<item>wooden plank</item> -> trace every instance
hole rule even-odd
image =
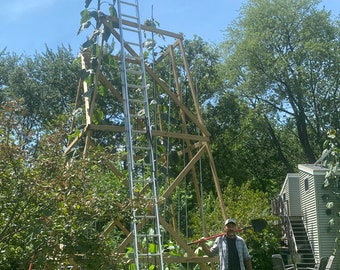
[[[183,61],[183,65],[184,65],[187,77],[189,84],[189,86],[194,103],[195,108],[197,113],[198,121],[204,126],[203,120],[201,116],[199,103],[198,102],[196,92],[191,75],[191,73],[188,64],[184,47],[184,46],[181,40],[179,43],[179,45],[182,55]],[[210,134],[205,133],[203,132],[204,135],[209,136]]]
[[[166,263],[195,263],[199,264],[204,263],[218,263],[219,261],[219,257],[217,256],[212,257],[204,256],[176,256],[172,256],[164,253],[163,258],[163,262]],[[139,258],[139,262],[143,263],[147,263],[151,260],[153,261],[151,262],[156,264],[159,263],[159,259],[155,257],[156,258],[152,257],[152,259],[148,258]],[[134,260],[130,260],[126,263],[134,263]],[[121,254],[121,258],[122,257],[126,256],[126,254]],[[214,269],[212,268],[203,268],[206,269]]]
[[[187,174],[194,166],[196,163],[206,151],[206,147],[202,147],[196,154],[193,158],[184,168],[178,175],[176,178],[162,195],[161,197],[166,198],[171,195],[173,191]]]
[[[206,136],[210,136],[210,134],[204,125],[201,124],[196,117],[180,100],[169,88],[153,71],[151,68],[146,65],[145,64],[145,68],[147,72],[156,82],[163,90],[172,100],[175,104],[179,106],[180,108],[192,122],[196,124],[196,125],[201,131]]]
[[[171,225],[169,225],[163,217],[159,217],[159,219],[160,223],[169,234],[174,238],[178,245],[184,249],[187,253],[188,254],[188,258],[191,258],[198,257],[189,245],[183,240],[181,235],[180,235],[175,231],[173,229]],[[202,270],[209,270],[210,268],[202,262],[198,262]],[[179,259],[180,257],[176,258]]]
[[[64,152],[64,155],[66,155],[72,148],[86,133],[88,129],[88,126],[86,126],[82,132],[69,144]]]
[[[181,102],[183,102],[182,97],[182,91],[181,86],[179,80],[179,75],[178,77],[179,72],[177,68],[178,66],[175,58],[175,54],[173,46],[169,46],[170,52],[171,65],[173,70],[174,79],[177,95]],[[206,225],[204,221],[203,215],[204,215],[200,189],[199,184],[198,176],[194,167],[191,171],[192,177],[192,182],[193,182],[196,195],[197,204],[199,209],[201,219],[204,222],[203,227],[206,231]],[[185,134],[189,133],[188,132],[188,127],[185,113],[181,110],[180,113],[181,118],[182,122],[182,126]],[[185,140],[186,145],[189,146],[187,151],[188,153],[189,160],[193,160],[192,146],[191,142],[189,140]],[[195,97],[195,93],[192,92],[193,96],[193,99],[196,100]],[[197,111],[197,112],[199,116],[199,111]]]
[[[156,130],[152,130],[152,135],[155,136],[165,137],[181,139],[186,140],[196,141],[205,142],[209,142],[209,138],[207,137],[196,135],[186,134],[171,132]],[[125,130],[124,126],[108,125],[96,125],[92,124],[88,126],[88,129],[94,130],[107,131],[120,132],[124,132]],[[145,130],[139,130],[140,133],[146,133]]]
[[[219,201],[220,207],[224,221],[225,220],[227,219],[226,210],[224,203],[223,197],[220,186],[216,168],[215,165],[212,153],[209,144],[205,143],[205,147],[208,154],[209,160],[210,165],[213,176],[215,186]]]
[[[183,35],[154,27],[148,26],[144,24],[141,24],[141,29],[150,32],[155,33],[161,35],[172,37],[178,39],[184,39]],[[122,24],[128,26],[139,29],[137,23],[126,20],[122,20]],[[103,23],[105,23],[105,19],[113,22],[117,24],[118,22],[119,24],[118,18],[110,16],[103,16],[102,20],[104,20]]]
[[[198,120],[194,114],[185,106],[169,88],[154,72],[151,68],[146,65],[145,64],[145,69],[148,74],[150,75],[169,97],[171,97],[175,104],[179,106],[181,109],[193,123],[195,123],[197,126],[205,136],[209,137],[211,135],[210,134],[206,128],[202,123],[202,121]],[[111,32],[115,37],[118,40],[120,40],[120,36],[118,32],[114,29],[112,29],[111,25],[106,21],[104,20],[103,22],[106,26],[110,28]],[[126,49],[130,54],[134,56],[138,56],[138,55],[128,44],[124,44],[124,45]]]
[[[166,50],[155,60],[155,65],[156,65],[162,61],[162,59],[163,61],[168,54],[169,56],[170,50],[170,46],[168,46]],[[175,41],[171,46],[173,49],[177,47],[178,47],[179,44],[181,40],[179,39]]]
[[[100,81],[109,89],[110,89],[111,93],[117,98],[117,100],[123,103],[123,98],[122,96],[118,91],[107,79],[101,72],[97,73],[99,74]]]

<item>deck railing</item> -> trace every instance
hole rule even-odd
[[[272,210],[273,214],[280,217],[281,223],[280,225],[283,227],[284,235],[284,237],[287,241],[289,251],[291,256],[292,262],[295,266],[296,265],[298,256],[298,249],[296,244],[296,240],[294,235],[287,208],[282,196],[278,196],[277,198],[272,201]]]

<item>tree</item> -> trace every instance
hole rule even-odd
[[[56,54],[47,48],[45,53],[35,55],[32,58],[24,55],[9,54],[4,51],[0,54],[0,69],[7,72],[1,72],[0,79],[0,89],[2,89],[0,96],[1,101],[15,100],[20,99],[24,104],[26,108],[26,115],[19,115],[22,119],[22,126],[23,130],[22,139],[27,141],[23,146],[32,149],[31,154],[34,154],[34,150],[38,143],[40,135],[43,134],[48,127],[52,125],[54,120],[69,112],[73,109],[71,106],[74,102],[75,98],[75,91],[78,81],[77,77],[79,66],[74,60],[71,50],[61,47]],[[34,133],[36,137],[29,136],[30,133]]]
[[[323,198],[325,203],[326,212],[329,217],[328,227],[328,231],[335,231],[336,235],[334,243],[334,247],[333,254],[335,255],[340,244],[339,235],[340,237],[340,229],[339,231],[340,224],[339,220],[340,214],[340,203],[339,205],[340,197],[339,189],[340,167],[340,153],[339,142],[337,136],[337,131],[334,129],[332,129],[327,132],[327,138],[324,144],[324,150],[320,159],[321,165],[329,168],[325,175],[325,180],[323,186],[323,188],[331,190],[331,193]]]
[[[252,187],[250,182],[244,183],[241,185],[237,185],[231,181],[230,181],[224,190],[223,197],[226,205],[229,218],[235,218],[240,228],[250,225],[251,221],[257,219],[263,219],[267,221],[267,225],[262,232],[256,232],[250,229],[239,233],[246,241],[252,257],[253,265],[253,270],[268,269],[272,268],[271,261],[267,258],[279,250],[279,239],[280,231],[273,224],[274,219],[270,211],[269,197],[268,193],[257,190]],[[221,220],[220,214],[217,208],[217,204],[216,197],[211,193],[207,193],[204,202],[208,211],[205,213],[205,217],[209,231],[205,234],[212,235],[216,235],[221,234],[223,230],[224,220]],[[200,224],[197,221],[198,216],[193,216],[190,220],[191,225],[196,233],[193,236],[195,240],[201,238],[202,234],[196,224]],[[212,244],[214,240],[209,243]]]
[[[289,127],[281,127],[275,123],[275,119],[269,119],[263,118],[259,107],[253,108],[235,93],[231,92],[226,92],[223,96],[219,97],[217,104],[212,104],[208,105],[203,118],[207,119],[207,126],[212,135],[211,139],[213,153],[216,160],[216,165],[221,181],[222,188],[226,187],[230,180],[239,185],[248,181],[252,182],[252,187],[273,194],[277,193],[282,181],[282,176],[294,169],[294,164],[298,164],[300,155],[298,144],[293,142],[295,138],[288,135],[291,133],[284,131]],[[288,161],[284,157],[285,147],[289,147],[289,149],[294,149],[294,156],[290,156]],[[273,140],[280,140],[280,145],[283,149],[273,147]],[[204,185],[207,187],[208,183]]]
[[[184,40],[184,45],[186,53],[186,56],[192,77],[195,83],[198,102],[203,105],[207,104],[209,102],[213,102],[217,95],[223,92],[224,86],[223,76],[221,76],[221,65],[220,61],[219,52],[217,48],[204,41],[201,37],[195,36],[193,40]]]
[[[123,223],[129,224],[129,216],[124,214],[130,212],[122,210],[128,207],[121,202],[128,201],[128,190],[111,171],[109,161],[113,158],[106,156],[106,151],[94,152],[86,159],[74,160],[66,164],[63,154],[66,133],[63,124],[55,122],[54,128],[46,131],[42,136],[37,151],[38,155],[34,156],[24,147],[25,141],[16,139],[26,132],[22,128],[23,116],[28,112],[22,101],[11,100],[0,105],[0,196],[1,200],[0,207],[0,247],[2,255],[0,259],[0,269],[27,269],[32,261],[35,269],[41,269],[45,266],[59,265],[70,262],[78,264],[91,269],[113,269],[119,262],[119,258],[112,259],[112,253],[118,244],[121,234],[114,230],[108,235],[102,235],[105,228],[114,218],[121,218]]]
[[[258,108],[263,119],[275,119],[273,123],[270,123],[272,131],[276,133],[278,128],[290,133],[297,138],[307,162],[314,163],[316,153],[320,152],[322,145],[322,135],[324,128],[329,126],[338,127],[339,123],[339,113],[336,106],[339,102],[339,83],[335,75],[339,62],[339,55],[338,28],[330,19],[330,13],[324,10],[317,10],[317,4],[321,1],[313,0],[300,0],[296,1],[282,0],[250,0],[242,9],[239,18],[227,31],[228,35],[222,46],[223,57],[225,62],[225,70],[228,87],[235,90],[242,98],[254,107]],[[285,149],[279,136],[275,135],[278,140],[272,140],[273,147],[284,150],[281,157],[287,160],[290,153],[289,147]],[[290,125],[291,130],[285,129]]]

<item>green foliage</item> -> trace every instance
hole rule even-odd
[[[112,30],[120,25],[118,23],[108,19],[109,18],[117,18],[117,12],[114,6],[116,1],[112,1],[112,4],[105,1],[98,0],[95,7],[90,6],[92,1],[85,0],[85,9],[81,11],[80,16],[81,14],[80,27],[77,34],[79,35],[82,31],[92,26],[94,28],[92,33],[88,40],[82,44],[82,49],[92,48],[97,44],[100,38],[107,42],[112,34]],[[105,6],[107,10],[105,15],[104,11]]]
[[[333,253],[335,254],[340,244],[340,207],[339,209],[340,203],[339,183],[340,177],[340,151],[336,129],[332,129],[327,132],[327,139],[324,144],[325,150],[324,148],[323,154],[320,160],[323,166],[327,166],[328,170],[325,175],[325,179],[323,187],[326,189],[332,190],[331,191],[330,195],[324,195],[323,200],[325,204],[325,210],[327,215],[329,216],[328,229],[329,232],[336,232],[336,235],[334,243],[334,248]]]
[[[224,76],[220,74],[221,70],[221,65],[219,52],[217,48],[211,45],[198,36],[194,36],[194,40],[184,40],[184,44],[188,65],[189,65],[192,78],[195,84],[196,92],[196,96],[199,103],[202,104],[202,108],[206,104],[213,101],[219,94],[223,92],[224,86]]]
[[[38,150],[39,154],[37,158],[28,154],[24,149],[22,143],[9,135],[19,135],[21,131],[20,125],[16,125],[13,116],[25,111],[24,107],[20,110],[19,106],[12,101],[2,104],[0,112],[1,126],[0,131],[0,167],[1,171],[0,184],[1,209],[0,222],[0,246],[2,255],[0,259],[0,264],[8,269],[26,269],[33,258],[34,268],[66,262],[78,263],[91,269],[112,266],[112,252],[119,241],[120,235],[109,235],[105,238],[102,233],[106,226],[115,218],[130,219],[122,213],[122,203],[128,196],[128,191],[116,176],[112,173],[106,160],[110,160],[104,153],[93,153],[86,159],[74,160],[65,166],[65,160],[63,156],[64,136],[65,132],[56,125],[52,133],[42,137]]]
[[[325,180],[324,187],[328,187],[330,185],[334,186],[332,187],[337,187],[338,183],[338,173],[340,169],[340,151],[336,135],[336,130],[332,129],[327,132],[327,137],[329,138],[325,141],[324,146],[324,150],[323,155],[325,156],[323,162],[322,160],[323,165],[328,167],[328,171],[325,176]]]
[[[339,95],[336,95],[338,82],[334,74],[334,67],[339,65],[339,45],[337,41],[338,29],[336,24],[331,21],[329,13],[324,10],[318,10],[317,5],[320,1],[307,0],[289,1],[252,0],[242,7],[240,16],[237,21],[228,28],[228,34],[221,47],[225,65],[224,69],[228,88],[232,89],[252,107],[257,108],[260,118],[275,120],[271,125],[273,130],[272,137],[272,146],[283,154],[280,158],[284,157],[288,161],[293,150],[283,142],[278,130],[282,129],[292,138],[296,137],[294,145],[298,144],[304,155],[298,162],[315,162],[315,156],[322,148],[322,127],[331,125],[336,128],[340,125],[338,120],[339,114],[335,109],[339,101]],[[331,119],[325,111],[335,113]],[[289,124],[291,128],[287,130]]]
[[[242,237],[246,240],[249,249],[252,256],[253,264],[253,269],[267,269],[271,268],[271,254],[274,254],[279,249],[280,232],[273,224],[275,219],[271,214],[268,194],[259,190],[252,189],[250,183],[245,183],[239,187],[233,183],[231,181],[225,189],[224,188],[223,196],[227,212],[227,217],[236,219],[239,227],[244,227],[250,225],[252,220],[260,218],[266,220],[268,224],[263,232],[255,232],[250,229],[240,233]],[[221,220],[221,216],[216,198],[213,194],[210,194],[205,197],[204,203],[206,208],[205,218],[207,225],[209,235],[216,235],[222,232],[224,225],[224,220]],[[190,225],[195,232],[193,239],[199,239],[202,235],[201,228],[197,228],[197,220],[198,216],[193,216],[190,220]]]
[[[45,130],[52,126],[55,118],[60,118],[70,109],[70,105],[74,102],[77,83],[77,72],[78,68],[77,64],[73,63],[74,58],[70,50],[62,47],[55,53],[47,48],[45,53],[37,54],[32,57],[12,55],[8,53],[0,54],[0,65],[7,72],[1,72],[0,79],[0,87],[2,90],[0,93],[0,101],[11,101],[15,102],[19,101],[25,108],[25,112],[15,115],[16,123],[21,125],[21,132],[16,134],[16,140],[24,141],[23,146],[30,152],[31,156],[35,154],[36,148],[39,143],[39,134],[44,134]],[[14,121],[13,117],[10,121]]]
[[[276,136],[280,137],[282,147],[286,146],[291,149],[296,149],[297,145],[289,141],[292,139],[284,129],[275,128],[275,122],[271,119],[266,119],[262,117],[259,108],[252,108],[235,93],[228,92],[219,98],[218,103],[214,106],[208,106],[206,113],[204,115],[207,120],[207,125],[209,130],[212,134],[212,148],[216,163],[217,170],[220,176],[222,189],[232,180],[238,185],[250,180],[253,188],[269,192],[274,195],[278,190],[280,181],[273,181],[280,179],[288,172],[293,170],[293,163],[297,158],[292,156],[290,160],[284,163],[285,159],[280,154],[280,145],[273,147],[273,141],[274,135],[272,129],[275,129]]]
[[[65,167],[65,158],[62,154],[67,140],[72,140],[84,131],[83,96],[79,97],[79,104],[73,104],[79,78],[87,82],[90,90],[98,93],[95,101],[100,109],[94,111],[94,123],[102,125],[121,125],[123,109],[116,92],[108,90],[103,83],[94,81],[93,71],[97,69],[99,58],[101,72],[120,90],[120,68],[112,54],[114,45],[105,45],[103,51],[99,48],[100,37],[107,42],[117,24],[103,24],[102,18],[116,17],[114,6],[104,1],[86,1],[81,16],[79,34],[94,27],[89,39],[84,45],[86,68],[80,71],[80,60],[74,58],[69,49],[61,48],[55,53],[47,48],[46,52],[31,58],[0,52],[0,211],[0,265],[5,269],[26,269],[33,258],[35,268],[48,264],[74,261],[92,270],[105,265],[112,268],[129,269],[122,262],[120,256],[114,253],[123,236],[121,230],[114,228],[105,237],[102,233],[110,221],[119,216],[126,227],[130,223],[127,189],[111,171],[105,161],[121,159],[114,154],[124,143],[118,134],[114,139],[109,133],[94,131],[93,138],[100,152],[93,153],[85,160],[74,160]],[[338,96],[339,44],[337,40],[339,32],[325,11],[316,9],[317,1],[286,1],[252,0],[242,9],[239,20],[228,29],[226,39],[219,50],[198,37],[184,41],[186,54],[197,92],[197,97],[212,136],[211,141],[228,215],[237,219],[240,226],[246,226],[254,218],[265,218],[269,224],[263,233],[242,232],[253,254],[254,269],[270,269],[270,255],[276,251],[279,237],[269,210],[269,197],[278,190],[286,172],[292,172],[297,164],[304,160],[311,160],[322,146],[322,126],[339,127]],[[202,168],[206,228],[198,227],[200,217],[196,205],[189,181],[175,192],[174,198],[166,198],[178,209],[180,233],[188,233],[188,238],[197,239],[203,234],[217,234],[222,230],[223,224],[211,177],[207,174],[209,163],[202,159]],[[157,154],[162,172],[157,176],[160,186],[182,169],[182,161],[175,151],[183,151],[181,141],[175,139],[170,142],[158,141],[157,151],[164,154],[165,148],[174,150],[169,152],[170,165],[165,163],[162,156]],[[327,158],[329,169],[324,185],[331,189],[337,181],[334,176],[339,170],[339,149],[332,132],[324,147],[332,150]],[[167,119],[170,128],[179,126],[178,116],[166,114],[174,111],[166,96],[154,97],[160,117]],[[333,201],[339,199],[336,195],[324,205],[331,212],[330,229],[337,228],[339,211]],[[186,256],[174,241],[165,239],[164,249],[173,256]],[[173,80],[169,65],[162,63],[158,70],[163,79],[173,85]],[[160,48],[156,55],[154,39],[148,39],[146,57],[152,59],[166,48]],[[67,116],[74,115],[74,128],[67,138],[64,126],[72,122]],[[184,79],[185,71],[181,70],[181,89],[188,92],[188,81]],[[188,269],[188,265],[170,264],[168,269]],[[152,19],[145,22],[147,26],[158,27],[159,23]],[[190,213],[189,228],[186,227],[185,212]],[[186,106],[193,107],[193,101],[185,98]],[[144,248],[154,251],[154,246],[145,244]],[[126,256],[133,257],[133,251],[128,248]],[[171,218],[171,212],[165,207],[167,218]],[[73,155],[77,156],[83,149],[76,149]],[[196,134],[196,130],[188,126],[189,131]],[[102,10],[108,6],[107,16]]]

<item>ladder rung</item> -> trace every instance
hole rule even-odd
[[[135,218],[143,219],[142,218],[154,219],[157,217],[155,216],[150,216],[152,215],[146,216],[148,215],[144,215],[140,216],[135,216]]]
[[[137,20],[138,18],[138,17],[125,14],[121,14],[122,18],[123,17],[134,19]]]
[[[154,219],[157,217],[153,216],[135,216],[135,218],[143,219],[144,218]]]
[[[124,1],[120,1],[121,4],[127,4],[125,5],[136,6],[134,7],[138,6],[134,3]]]
[[[141,85],[132,84],[128,84],[126,85],[130,88],[133,88],[138,89],[139,88],[143,89],[144,87]]]
[[[131,132],[135,134],[141,135],[141,134],[145,135],[146,134],[146,130],[142,130],[132,129]]]
[[[135,150],[139,150],[138,152],[142,151],[141,150],[146,151],[150,151],[151,153],[151,151],[150,147],[146,146],[132,146],[132,149]]]
[[[142,75],[143,73],[143,72],[139,70],[128,69],[126,70],[127,72],[128,73],[136,75]]]
[[[142,61],[143,57],[142,59],[142,56],[139,56],[129,55],[125,57],[127,59],[131,61]],[[136,64],[138,63],[133,63]],[[140,64],[139,62],[138,64]]]
[[[136,46],[140,46],[140,44],[135,42],[129,41],[124,40],[125,43],[131,45]]]
[[[137,237],[157,237],[160,235],[156,234],[137,234]]]
[[[137,161],[134,163],[138,163],[134,166],[140,168],[142,167],[144,168],[146,167],[151,166],[150,161],[147,161],[143,159],[141,159]],[[148,179],[142,178],[142,176],[140,176],[136,175],[134,179],[134,180],[138,181],[137,180],[140,182],[144,182],[143,181],[147,182],[150,180]],[[151,180],[150,182],[152,182]]]
[[[150,163],[143,163],[143,166],[146,167],[150,167],[153,165]],[[135,168],[138,164],[137,161],[136,163],[135,161]]]
[[[150,147],[144,146],[133,146],[133,149],[142,150],[149,150],[150,151],[151,150]]]
[[[143,179],[145,180],[134,180],[132,181],[136,184],[140,184],[140,183],[144,185],[152,183],[152,180],[147,180]],[[151,200],[154,201],[154,199],[149,199],[150,202]],[[140,218],[142,217],[141,215]],[[146,198],[145,200],[147,200]]]
[[[139,159],[141,160],[137,160],[135,163],[135,167],[140,167],[140,165],[143,165],[145,168],[145,166],[149,166],[153,165],[149,162],[144,161],[144,159]]]
[[[144,99],[129,99],[130,104],[131,103],[135,103],[144,104],[146,103]]]
[[[148,186],[152,185],[152,181],[144,181],[138,180],[140,181],[134,180],[133,182],[137,187],[137,183],[138,184],[145,186],[150,185]],[[151,199],[148,200],[144,198],[143,201],[149,201],[148,205],[149,204],[150,204],[154,202],[154,199],[151,200]],[[144,219],[143,218],[143,214],[139,214],[137,219],[138,220]],[[140,193],[139,191],[137,192],[135,192],[135,196],[138,197]]]
[[[130,117],[140,119],[144,119],[145,117],[145,115],[134,114],[130,114]]]
[[[139,30],[134,28],[130,28],[124,27],[122,29],[127,31],[136,32],[134,33],[139,33]]]
[[[150,257],[154,257],[161,256],[161,253],[144,253],[140,254],[137,256],[145,258]]]

